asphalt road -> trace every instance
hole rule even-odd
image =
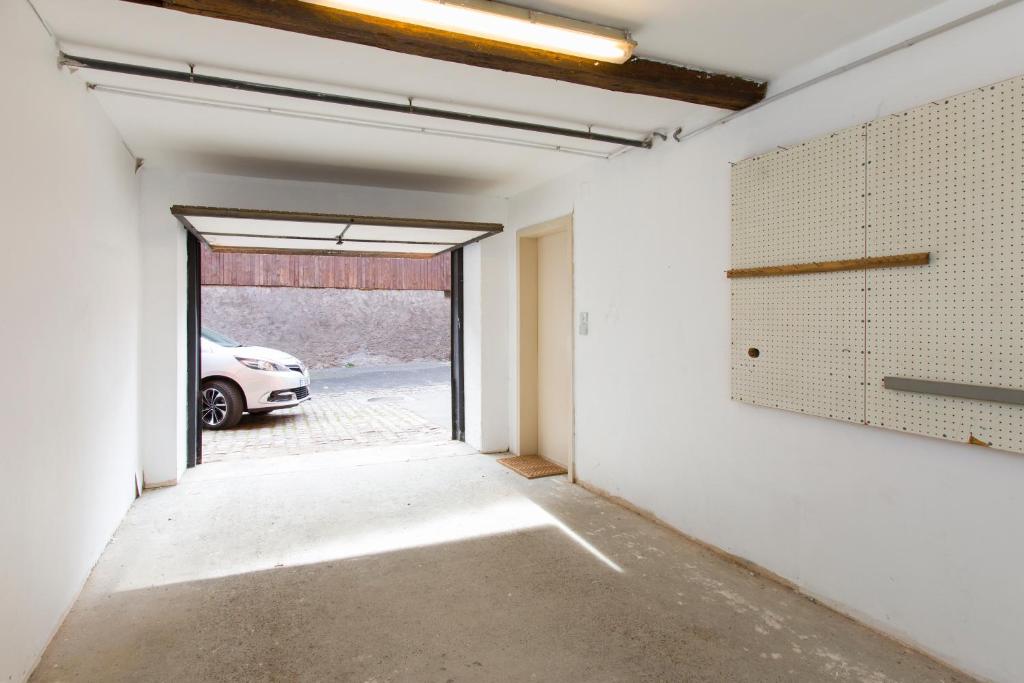
[[[311,370],[311,378],[314,389],[325,391],[371,390],[378,389],[398,389],[408,387],[418,387],[450,383],[450,365],[446,363],[433,363],[422,362],[391,365]]]

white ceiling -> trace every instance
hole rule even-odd
[[[642,57],[764,80],[773,80],[793,68],[907,17],[939,4],[943,0],[627,0],[529,0],[529,5],[536,9],[630,30],[638,45],[637,54]]]
[[[326,114],[376,122],[423,126],[458,133],[479,133],[546,145],[563,145],[604,154],[616,151],[613,146],[533,134],[117,75],[81,70],[76,77],[98,84],[159,94],[213,100],[205,105],[99,90],[95,93],[133,151],[151,164],[239,174],[506,196],[595,161],[591,158],[546,150],[315,120],[305,114]],[[197,64],[197,71],[399,101],[412,96],[418,104],[486,113],[641,137],[655,129],[695,128],[725,113],[708,107],[620,93],[414,57],[371,48],[111,0],[31,0],[68,51],[120,59],[185,70],[187,64]],[[639,44],[637,55],[761,78],[771,78],[861,36],[934,5],[936,0],[639,0],[529,0],[530,7],[629,29]],[[223,108],[240,104],[287,109],[300,118]]]
[[[151,165],[201,169],[208,172],[470,194],[509,195],[551,177],[556,177],[594,159],[586,156],[389,128],[369,127],[413,124],[461,134],[485,133],[504,138],[564,145],[594,152],[611,152],[614,146],[497,129],[484,129],[468,124],[271,97],[263,95],[83,70],[77,76],[102,85],[94,92],[135,154]],[[283,108],[294,115],[274,115],[257,111],[238,111],[239,105]],[[167,101],[166,96],[200,97],[204,104]],[[356,125],[315,117],[340,115],[365,125]],[[139,96],[138,91],[160,94],[162,100]]]

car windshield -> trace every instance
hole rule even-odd
[[[204,339],[224,347],[233,348],[241,347],[241,344],[219,333],[207,328],[202,328],[201,335]]]

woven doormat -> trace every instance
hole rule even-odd
[[[568,474],[566,469],[539,456],[533,455],[518,456],[499,459],[498,462],[529,479]]]

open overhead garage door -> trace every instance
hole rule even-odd
[[[355,256],[376,256],[392,258],[428,258],[451,251],[502,232],[502,224],[452,221],[270,211],[181,206],[175,206],[170,210],[186,228],[215,252],[272,253]]]
[[[202,462],[202,426],[199,415],[198,400],[202,374],[199,332],[201,328],[200,277],[201,242],[215,252],[299,255],[323,255],[426,259],[451,251],[451,348],[452,440],[465,440],[465,420],[462,247],[503,231],[502,224],[425,219],[415,219],[185,206],[173,206],[170,211],[190,234],[188,241],[188,321],[186,341],[189,425],[187,463],[190,468]]]

